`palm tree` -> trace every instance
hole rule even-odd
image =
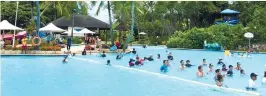
[[[134,1],[132,1],[131,12],[131,28],[130,35],[129,35],[127,40],[124,46],[123,45],[123,50],[125,53],[125,48],[127,48],[128,44],[132,37],[134,32],[134,16],[135,16],[134,12],[135,14],[134,9],[135,9],[134,5]]]

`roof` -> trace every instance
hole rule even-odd
[[[228,9],[226,9],[220,12],[222,14],[239,14],[240,12],[234,10]]]
[[[81,15],[74,15],[74,27],[85,27],[89,29],[95,29],[99,28],[101,30],[110,29],[110,25],[107,23],[95,18],[91,16]],[[62,17],[53,21],[52,23],[57,26],[62,28],[63,27],[71,27],[72,25],[72,19],[73,19],[71,15],[70,18],[66,18],[65,16],[63,17]]]

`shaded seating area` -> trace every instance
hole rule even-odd
[[[228,9],[226,9],[220,12],[222,20],[216,21],[215,24],[218,24],[227,23],[231,25],[235,25],[239,23],[239,20],[237,19],[237,15],[241,13],[239,12],[234,10]]]

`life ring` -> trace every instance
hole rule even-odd
[[[42,42],[40,37],[34,37],[32,40],[32,44],[35,46],[39,46],[41,43]],[[36,45],[35,42],[34,43],[35,39],[38,39],[38,43]]]

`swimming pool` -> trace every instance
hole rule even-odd
[[[82,96],[193,96],[191,95],[200,96],[249,96],[252,94],[231,91],[235,89],[244,90],[248,83],[249,77],[249,73],[254,72],[259,75],[256,83],[259,87],[257,93],[263,96],[266,96],[266,86],[261,85],[262,74],[265,69],[263,60],[265,59],[266,55],[262,54],[254,54],[252,59],[247,58],[231,57],[225,58],[224,62],[228,65],[231,64],[235,66],[237,62],[241,62],[241,65],[247,74],[241,77],[239,72],[234,70],[234,77],[226,77],[224,83],[229,87],[234,89],[230,89],[220,90],[222,89],[212,87],[211,85],[216,85],[213,79],[214,73],[210,74],[203,78],[197,78],[196,75],[197,67],[188,68],[183,71],[178,70],[180,60],[190,60],[192,64],[198,65],[201,64],[203,58],[207,59],[207,63],[214,63],[214,69],[222,67],[216,65],[219,57],[224,57],[223,52],[205,51],[181,50],[170,50],[163,47],[149,47],[145,49],[134,45],[134,47],[141,58],[147,57],[151,54],[157,59],[157,54],[161,54],[161,59],[149,62],[140,67],[132,68],[128,68],[128,62],[131,57],[135,59],[135,55],[131,54],[125,55],[122,60],[115,60],[116,54],[107,54],[107,58],[101,58],[96,54],[84,56],[77,56],[73,58],[69,58],[67,64],[61,64],[63,57],[27,56],[8,56],[2,57],[2,96]],[[169,62],[172,66],[167,74],[160,74],[159,69],[164,59],[165,61],[167,55],[166,50],[174,55],[174,61]],[[106,60],[111,60],[112,66],[106,66]],[[207,66],[203,68],[206,73],[208,68]]]

